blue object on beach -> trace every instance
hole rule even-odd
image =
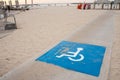
[[[53,48],[47,52],[43,55],[36,59],[36,61],[40,61],[50,63],[64,68],[67,69],[83,73],[94,76],[98,77],[100,73],[101,67],[103,61],[104,55],[106,48],[103,46],[94,45],[88,44],[79,43],[67,41],[63,41],[61,42]]]

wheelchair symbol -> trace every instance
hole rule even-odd
[[[79,52],[83,50],[83,48],[77,48],[77,51],[75,52],[67,52],[65,55],[65,53],[55,57],[60,58],[65,56],[68,57],[69,60],[74,61],[81,61],[85,58],[84,57],[82,54],[78,54],[81,53]],[[73,59],[75,58],[79,55],[81,57],[78,59]]]

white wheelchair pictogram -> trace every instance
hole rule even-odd
[[[58,56],[55,57],[60,58],[61,58],[65,56],[68,57],[69,60],[74,61],[82,61],[84,58],[85,57],[81,54],[79,53],[84,49],[82,48],[77,48],[77,51],[75,52],[70,52],[64,53]],[[79,58],[77,59],[73,59],[76,58],[78,56],[79,54]]]

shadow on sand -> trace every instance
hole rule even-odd
[[[12,30],[8,30],[0,31],[0,39],[4,38],[12,34],[15,30],[16,29]]]

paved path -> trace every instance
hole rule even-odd
[[[79,29],[74,33],[65,39],[65,40],[70,41],[78,42],[83,43],[95,44],[97,45],[106,46],[107,49],[105,54],[102,67],[101,72],[99,77],[95,77],[80,73],[68,70],[58,67],[54,65],[47,64],[42,62],[38,62],[34,60],[35,58],[31,60],[8,73],[2,77],[2,80],[81,80],[107,80],[109,72],[109,67],[111,55],[111,51],[113,39],[113,18],[112,13],[106,12],[105,14],[100,16],[95,20],[86,25],[84,28],[80,29]]]

